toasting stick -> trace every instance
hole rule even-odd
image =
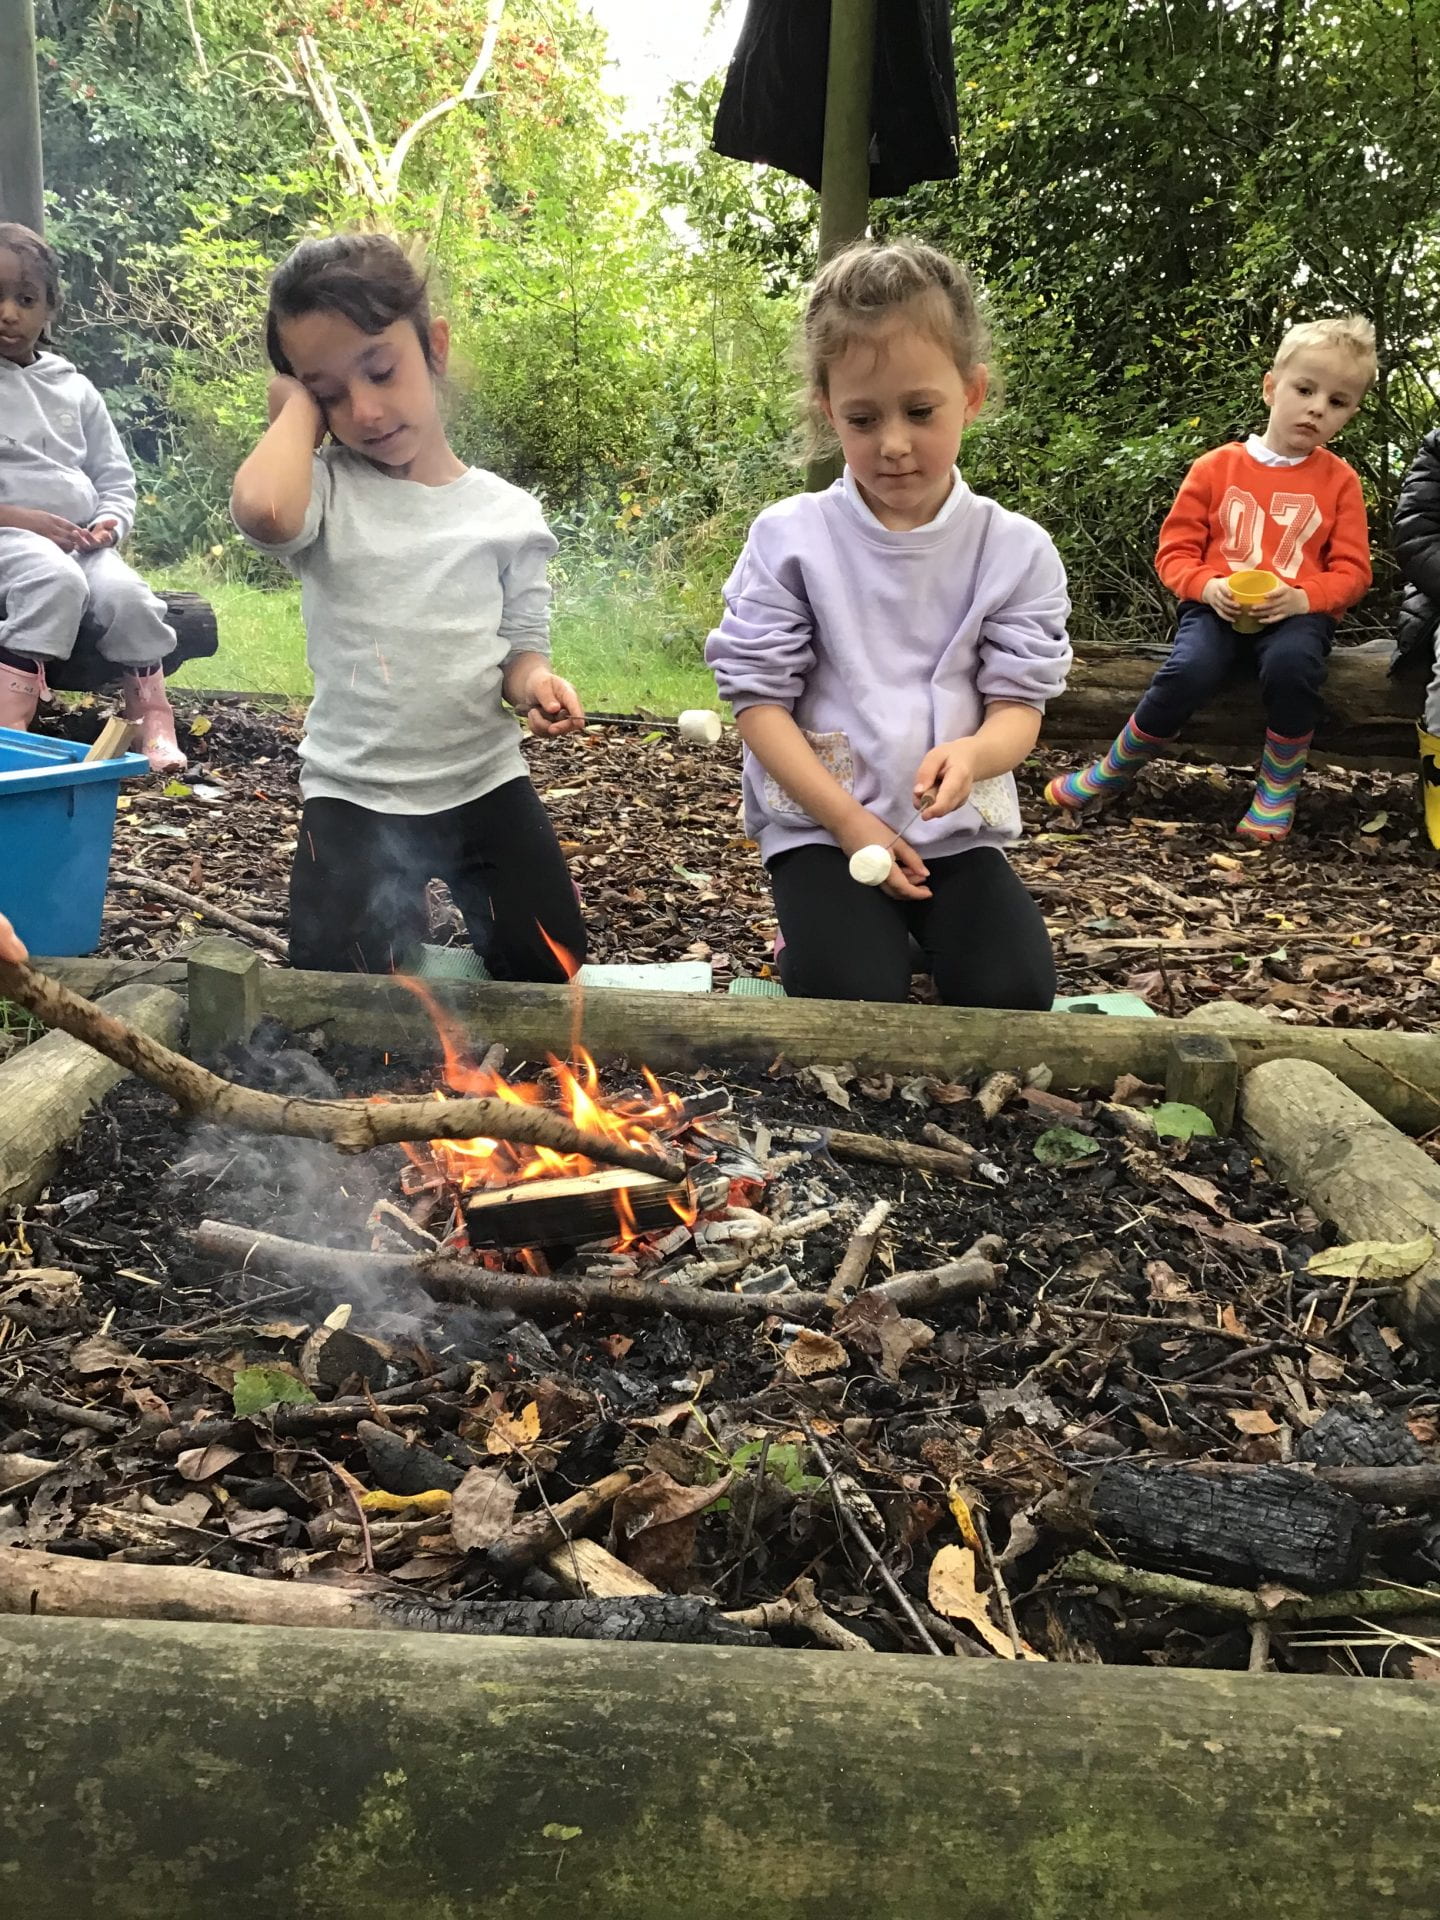
[[[849,870],[851,877],[861,885],[873,887],[882,885],[889,877],[894,863],[892,848],[911,829],[926,807],[932,805],[936,797],[936,789],[931,787],[921,795],[919,804],[910,818],[886,843],[875,843],[862,846],[850,857]]]

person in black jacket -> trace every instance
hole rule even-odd
[[[1440,427],[1427,433],[1403,482],[1395,516],[1393,534],[1397,560],[1405,580],[1397,620],[1398,672],[1410,666],[1430,673],[1419,737],[1422,789],[1426,829],[1431,845],[1440,850],[1440,665],[1435,660],[1437,631],[1440,627]]]

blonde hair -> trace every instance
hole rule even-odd
[[[1365,383],[1368,388],[1377,370],[1376,338],[1373,323],[1363,315],[1353,313],[1342,317],[1327,318],[1300,323],[1289,328],[1282,338],[1276,351],[1272,370],[1278,372],[1297,353],[1307,349],[1345,354],[1365,371]]]
[[[860,241],[830,257],[816,275],[804,310],[799,345],[809,419],[809,447],[813,453],[834,447],[834,434],[816,399],[828,396],[830,368],[855,343],[869,338],[901,313],[949,353],[962,377],[969,380],[990,352],[991,336],[979,296],[967,268],[938,250],[917,241]]]

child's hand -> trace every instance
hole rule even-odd
[[[268,421],[272,426],[287,407],[294,403],[313,416],[314,444],[318,449],[328,430],[324,411],[302,383],[290,375],[277,374],[271,379],[267,392]]]
[[[924,820],[940,818],[954,811],[966,802],[975,783],[975,742],[972,737],[937,745],[928,752],[921,763],[914,780],[914,801]],[[935,796],[928,805],[924,804],[924,796],[933,790]]]
[[[540,669],[534,673],[526,689],[527,722],[532,733],[542,737],[552,737],[582,730],[585,723],[584,710],[574,687],[567,681],[547,669]]]
[[[119,540],[119,523],[115,518],[105,517],[92,522],[88,529],[92,542],[92,549],[118,546]]]
[[[882,890],[894,898],[901,900],[924,900],[932,897],[931,891],[924,883],[928,877],[928,869],[919,854],[903,839],[893,839],[896,830],[867,809],[857,807],[836,836],[842,850],[848,858],[863,846],[872,845],[888,846],[894,861],[889,877],[882,883]]]
[[[1241,614],[1242,609],[1224,577],[1217,576],[1206,583],[1202,591],[1202,600],[1228,622],[1232,622]]]
[[[1292,585],[1283,583],[1251,608],[1252,615],[1261,625],[1268,625],[1311,611],[1308,596],[1304,591]]]
[[[5,509],[1,524],[20,530],[32,532],[51,541],[66,552],[85,551],[91,550],[95,543],[88,530],[61,516],[40,510],[19,508]]]
[[[28,958],[27,949],[17,935],[8,919],[0,914],[0,961],[15,964],[24,963]]]

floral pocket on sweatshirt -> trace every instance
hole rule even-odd
[[[1009,776],[1002,775],[975,782],[967,804],[977,812],[985,825],[994,831],[1017,831],[1021,824],[1018,803],[1013,783]]]
[[[842,731],[812,732],[802,729],[803,736],[814,752],[820,763],[847,793],[854,792],[854,762],[852,749],[847,735]],[[763,779],[763,795],[766,807],[773,814],[802,819],[811,817],[767,771]]]

